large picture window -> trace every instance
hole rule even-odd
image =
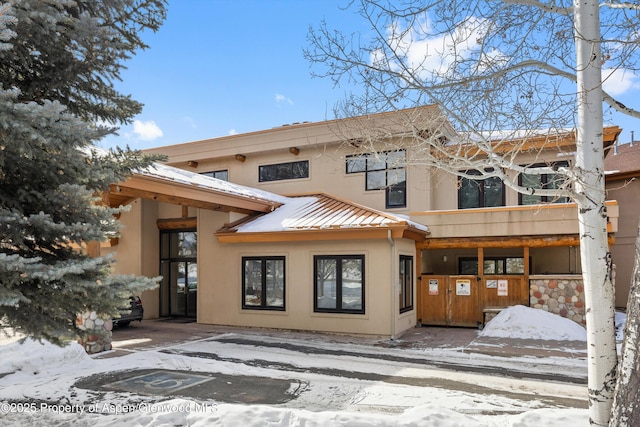
[[[314,312],[332,312],[361,314],[365,312],[364,302],[365,288],[364,255],[345,255],[341,256],[314,256]]]
[[[284,163],[259,166],[259,182],[266,182],[282,180],[308,178],[309,176],[309,162],[305,160],[306,161],[300,161]]]
[[[505,194],[503,181],[497,177],[492,177],[484,179],[471,179],[463,177],[459,178],[458,201],[458,205],[459,209],[505,206]],[[466,171],[471,175],[480,175],[480,171]]]
[[[400,255],[399,274],[400,289],[399,304],[400,313],[412,310],[413,308],[413,285],[414,281],[413,276],[413,256]]]
[[[242,287],[243,309],[285,310],[285,257],[242,257]]]
[[[361,173],[365,173],[365,187],[367,191],[378,190],[385,190],[385,202],[386,208],[393,208],[406,207],[406,155],[404,150],[347,156],[346,163],[346,174]]]
[[[519,174],[519,185],[527,188],[538,189],[559,189],[566,179],[563,174],[555,173],[549,174]],[[526,194],[519,194],[519,205],[527,205],[545,203],[565,203],[569,202],[569,197],[557,197]],[[552,163],[551,167],[568,167],[568,161]],[[528,167],[534,168],[551,166],[546,164],[535,164]]]

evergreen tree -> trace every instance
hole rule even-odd
[[[145,30],[157,30],[164,19],[166,12],[164,0],[14,0],[0,7],[0,327],[11,327],[37,339],[46,339],[58,345],[81,334],[74,322],[77,314],[89,310],[116,316],[120,307],[127,307],[129,295],[157,285],[155,280],[142,277],[110,276],[112,259],[105,257],[91,258],[81,250],[88,242],[104,241],[117,235],[120,225],[114,216],[118,210],[101,205],[101,196],[109,187],[156,160],[137,151],[118,149],[107,152],[98,150],[92,143],[116,130],[116,126],[130,121],[141,109],[141,104],[118,92],[112,85],[120,76],[124,61],[146,46],[139,36]]]

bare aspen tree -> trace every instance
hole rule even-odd
[[[370,127],[370,123],[362,123],[359,139],[348,143],[374,151],[410,146],[406,162],[434,167],[471,179],[500,179],[509,187],[524,194],[570,199],[577,203],[587,320],[590,423],[607,426],[610,417],[617,362],[614,323],[614,293],[611,278],[611,262],[607,238],[607,218],[604,187],[603,106],[639,118],[639,110],[622,104],[603,88],[603,84],[618,78],[620,74],[638,72],[638,5],[620,2],[511,0],[492,1],[454,0],[444,2],[436,0],[354,0],[348,3],[368,22],[369,32],[347,34],[331,29],[325,22],[308,32],[309,45],[304,54],[314,66],[314,75],[332,79],[337,86],[351,89],[353,93],[336,107],[336,115],[344,117],[361,116],[376,112],[406,110],[413,106],[437,104],[442,114],[433,113],[426,133],[424,114],[408,113],[396,127],[408,129],[406,136],[390,138],[389,129]],[[540,165],[537,159],[524,166],[515,161],[524,148],[534,156],[570,135],[576,142],[575,162],[569,166]],[[561,179],[551,188],[528,188],[513,180],[514,172],[531,175],[552,173]]]

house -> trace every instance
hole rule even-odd
[[[615,244],[611,248],[612,258],[616,266],[615,280],[616,284],[616,307],[626,307],[634,266],[635,248],[640,218],[640,180],[640,142],[633,140],[633,134],[630,143],[615,145],[608,150],[605,157],[605,175],[607,198],[617,200],[619,207],[618,227]]]
[[[416,136],[432,135],[445,144],[457,136],[436,105],[419,108],[342,120],[298,123],[260,131],[156,148],[147,152],[168,155],[167,163],[142,172],[113,187],[107,201],[113,206],[128,204],[132,208],[120,218],[126,228],[121,238],[103,247],[101,253],[115,253],[116,272],[164,277],[159,289],[143,295],[147,317],[188,316],[201,323],[366,334],[394,337],[417,324],[478,326],[494,308],[520,304],[543,308],[583,323],[584,313],[576,205],[565,200],[518,195],[501,181],[462,179],[419,163]],[[572,132],[552,140],[542,136],[519,141],[523,150],[517,160],[527,165],[542,162],[570,165],[575,146]],[[554,182],[553,175],[519,176],[514,173],[511,179],[549,188]],[[617,230],[618,206],[615,200],[607,204],[612,244]],[[605,128],[604,145],[616,142],[620,128]]]

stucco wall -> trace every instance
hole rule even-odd
[[[413,242],[401,240],[396,242],[393,267],[391,263],[392,249],[388,241],[364,241],[261,243],[241,244],[219,244],[212,233],[222,225],[221,218],[216,218],[215,213],[201,212],[199,220],[199,250],[198,323],[204,323],[243,326],[379,335],[389,336],[415,326],[415,310],[400,315],[397,298],[397,259],[400,254],[414,255]],[[365,254],[365,314],[347,314],[313,313],[313,255],[341,255],[345,254]],[[285,311],[242,310],[242,292],[241,261],[243,256],[267,256],[286,256],[285,266],[286,270]],[[392,309],[395,314],[393,323],[390,314]]]
[[[623,180],[607,182],[607,198],[618,200],[620,211],[618,222],[618,230],[615,236],[615,243],[611,248],[612,258],[613,262],[616,266],[616,307],[626,307],[633,270],[635,250],[635,243],[638,232],[638,228],[640,217],[640,181],[636,179],[628,182]]]

